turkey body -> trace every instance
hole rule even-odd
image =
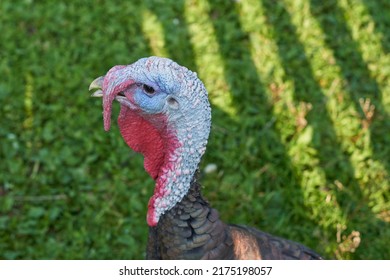
[[[239,225],[229,225],[224,223],[220,220],[217,210],[211,208],[209,204],[202,196],[200,192],[200,187],[195,178],[191,183],[191,187],[189,193],[173,208],[162,216],[157,226],[149,228],[149,235],[147,251],[147,259],[201,259],[220,260],[224,259],[229,260],[257,260],[261,259],[268,260],[309,260],[322,259],[322,257],[310,249],[301,244],[286,239],[280,238],[250,227]]]

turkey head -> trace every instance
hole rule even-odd
[[[110,69],[106,75],[98,78],[91,83],[90,90],[96,90],[93,96],[103,97],[103,108],[104,130],[109,131],[112,108],[114,100],[120,103],[120,111],[118,122],[122,137],[131,149],[144,155],[144,165],[145,169],[155,181],[154,193],[148,202],[147,223],[151,226],[156,226],[161,215],[172,208],[183,198],[190,188],[190,184],[202,156],[205,151],[211,123],[211,112],[206,89],[195,73],[167,58],[151,57],[141,59],[132,64],[125,66],[116,66]]]

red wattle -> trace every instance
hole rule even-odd
[[[135,151],[144,155],[144,168],[154,180],[156,180],[161,167],[164,162],[165,151],[164,142],[160,131],[149,122],[139,115],[139,112],[129,109],[125,106],[121,106],[120,115],[119,114],[118,122],[121,134],[128,146]]]
[[[170,157],[180,145],[178,140],[172,131],[167,130],[167,117],[161,114],[153,116],[154,121],[158,120],[158,125],[159,129],[149,121],[140,115],[139,111],[132,110],[127,107],[122,105],[118,121],[121,134],[128,146],[135,151],[144,154],[144,168],[156,182],[154,193],[150,199],[148,204],[147,219],[148,226],[156,226],[158,222],[158,218],[156,214],[156,199],[164,197],[167,193],[165,189],[166,181],[161,174],[166,170],[170,170],[174,167],[174,163],[170,161]]]

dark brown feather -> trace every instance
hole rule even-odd
[[[217,210],[210,207],[208,202],[201,197],[200,186],[194,179],[187,195],[174,207],[162,216],[157,226],[150,228],[147,255],[147,259],[286,259],[323,259],[319,255],[310,249],[298,243],[268,234],[259,230],[245,226],[233,225],[227,225],[220,220]]]
[[[308,260],[321,259],[323,258],[312,250],[301,244],[293,241],[274,236],[251,227],[235,225],[230,225],[229,227],[233,237],[233,241],[235,245],[235,257],[238,259],[271,259],[275,260],[279,259],[286,260],[291,260],[295,259]]]

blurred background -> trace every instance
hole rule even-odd
[[[279,0],[245,0],[97,1],[1,0],[0,8],[0,259],[144,259],[147,236],[146,211],[148,199],[153,193],[154,183],[143,169],[143,158],[129,149],[123,141],[115,121],[109,133],[103,131],[101,100],[91,98],[87,88],[93,79],[104,74],[114,65],[131,63],[142,57],[153,55],[166,56],[198,73],[209,91],[213,112],[213,124],[208,148],[201,164],[203,192],[225,221],[254,226],[268,232],[304,243],[329,259],[390,259],[390,59],[390,2],[386,0]],[[113,117],[117,116],[119,106],[115,106]]]

